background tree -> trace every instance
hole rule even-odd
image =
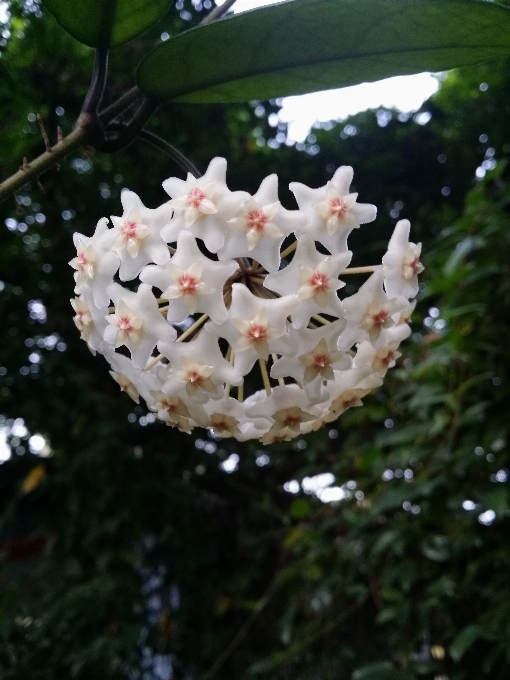
[[[275,101],[249,105],[165,106],[151,120],[150,129],[173,142],[203,168],[212,155],[224,155],[236,169],[231,187],[254,190],[267,172],[278,172],[283,186],[298,175],[304,183],[322,185],[338,164],[354,165],[358,190],[381,210],[377,225],[358,232],[358,251],[376,258],[399,215],[410,218],[427,254],[425,284],[415,321],[416,332],[392,378],[360,409],[352,409],[330,428],[293,443],[270,446],[185,436],[151,421],[145,409],[119,394],[101,357],[93,358],[78,339],[70,308],[72,232],[90,233],[99,216],[117,213],[121,187],[134,188],[150,206],[162,200],[161,180],[179,172],[170,159],[138,140],[119,154],[84,153],[41,177],[45,194],[34,182],[2,206],[1,299],[0,407],[13,456],[0,469],[4,566],[2,575],[0,668],[5,679],[110,678],[352,678],[356,680],[507,677],[509,624],[506,538],[508,519],[508,388],[509,242],[506,228],[510,195],[505,160],[510,150],[507,124],[509,82],[504,63],[450,75],[433,101],[407,120],[393,112],[368,112],[313,132],[303,149],[277,144],[268,116],[279,108]],[[37,4],[14,4],[0,59],[0,119],[6,122],[0,142],[3,175],[8,175],[14,158],[32,157],[43,147],[35,114],[39,112],[51,137],[59,124],[68,133],[88,87],[92,52],[67,36]],[[163,30],[178,31],[182,22],[197,21],[201,10],[179,3],[151,31],[111,55],[112,84],[125,90],[128,69]],[[28,437],[40,432],[52,448],[48,459],[29,454]],[[320,482],[330,482],[336,502],[322,503]]]

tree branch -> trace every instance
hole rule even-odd
[[[138,134],[138,138],[153,146],[167,155],[183,170],[192,174],[197,178],[201,176],[202,174],[190,159],[168,142],[152,132],[142,129]]]
[[[67,136],[50,149],[31,162],[23,165],[21,169],[2,183],[0,185],[0,202],[7,199],[18,189],[26,183],[36,178],[44,171],[55,165],[72,151],[90,142],[93,135],[92,130],[78,124],[73,131]]]

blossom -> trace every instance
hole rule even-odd
[[[211,398],[218,399],[223,396],[221,389],[226,382],[232,385],[240,385],[243,381],[242,376],[230,362],[225,359],[219,347],[218,340],[210,330],[212,324],[208,323],[196,338],[187,343],[171,342],[158,342],[158,348],[170,363],[167,372],[168,376],[164,386],[164,391],[173,393],[186,390],[187,396],[198,402],[204,402]]]
[[[291,263],[278,272],[267,276],[264,283],[265,287],[281,295],[296,293],[299,301],[292,313],[292,324],[298,328],[305,327],[309,322],[312,315],[322,312],[338,317],[343,315],[341,302],[336,292],[346,284],[337,278],[347,266],[352,256],[350,251],[329,256],[325,256],[318,252],[310,235],[304,234],[298,237],[296,251]]]
[[[398,222],[382,261],[362,268],[350,268],[352,254],[346,242],[351,231],[375,218],[375,206],[357,203],[357,194],[350,191],[352,168],[340,167],[325,186],[315,190],[298,183],[291,185],[300,209],[286,211],[279,202],[277,175],[266,177],[255,194],[230,191],[226,184],[226,160],[216,157],[202,177],[170,178],[163,183],[171,199],[154,209],[146,208],[134,192],[122,192],[123,216],[99,221],[93,236],[74,235],[77,256],[70,262],[75,271],[74,323],[91,350],[102,353],[110,364],[113,379],[137,404],[141,399],[162,423],[190,434],[196,426],[210,429],[217,437],[243,441],[256,439],[265,444],[301,437],[335,420],[349,408],[360,407],[366,395],[380,386],[386,373],[401,356],[400,345],[411,333],[408,323],[414,308],[418,284],[420,246],[409,241],[410,224],[405,220]],[[353,294],[344,294],[345,279],[351,274],[370,275]]]
[[[104,344],[103,335],[108,323],[105,318],[105,313],[109,312],[107,307],[98,307],[95,303],[92,293],[88,292],[77,298],[71,299],[71,304],[75,312],[74,322],[80,333],[80,337],[86,342],[93,353],[101,348]]]
[[[227,321],[219,328],[210,327],[216,333],[227,340],[231,346],[234,357],[234,366],[245,376],[251,369],[258,358],[267,360],[270,351],[272,351],[273,341],[285,334],[286,330],[286,321],[296,304],[295,297],[290,295],[272,299],[258,297],[252,293],[242,284],[234,283],[232,287],[232,300]]]
[[[214,322],[220,324],[226,319],[227,313],[223,293],[225,283],[239,268],[239,264],[232,260],[225,262],[215,262],[202,254],[192,234],[187,231],[181,231],[177,241],[177,249],[170,262],[163,266],[150,265],[144,268],[139,276],[141,280],[162,290],[161,298],[168,301],[167,320],[181,323],[188,315],[199,312],[208,314]]]
[[[291,434],[291,438],[301,433],[303,424],[314,421],[320,413],[320,407],[309,404],[303,391],[299,390],[296,385],[275,387],[267,398],[250,407],[247,412],[248,415],[268,418],[273,422],[268,431],[269,437],[281,437],[283,441]]]
[[[124,210],[122,217],[111,216],[111,220],[114,226],[112,230],[114,238],[110,248],[117,253],[121,261],[119,275],[122,282],[134,279],[145,265],[152,262],[162,265],[169,261],[170,257],[167,244],[161,235],[161,231],[169,222],[172,216],[172,211],[167,203],[154,210],[145,207],[138,196],[133,192],[125,190],[121,193],[121,200]]]
[[[373,345],[378,347],[384,345],[386,336],[384,331],[394,326],[396,322],[394,316],[406,308],[407,300],[403,297],[390,298],[383,289],[383,272],[378,268],[360,288],[357,293],[347,298],[343,302],[344,315],[348,323],[348,330],[340,337],[340,342],[348,345],[368,338]]]
[[[174,177],[167,180],[163,183],[163,187],[172,199],[166,204],[174,210],[174,216],[171,222],[162,230],[162,234],[167,242],[176,241],[179,234],[183,228],[189,229],[196,238],[201,238],[210,252],[215,253],[223,247],[227,230],[226,224],[229,219],[233,218],[241,205],[249,197],[246,192],[231,192],[226,186],[226,160],[222,158],[216,158],[211,161],[205,174],[199,178],[195,178],[190,172],[185,181]]]
[[[327,398],[329,394],[322,389],[327,382],[334,379],[334,370],[344,370],[350,368],[352,361],[350,355],[337,349],[337,340],[345,325],[345,320],[338,320],[330,324],[314,329],[303,328],[299,330],[289,328],[289,333],[276,347],[276,356],[281,355],[274,363],[271,369],[271,377],[278,379],[291,378],[302,385],[307,396],[313,403],[319,403]]]
[[[276,272],[280,264],[280,247],[285,237],[298,228],[305,225],[307,219],[298,211],[291,211],[284,209],[278,199],[278,177],[273,174],[264,179],[255,195],[246,199],[240,207],[236,216],[227,221],[230,228],[227,232],[224,246],[217,252],[220,260],[248,255],[258,262],[269,272]]]
[[[353,176],[353,169],[348,166],[342,166],[336,170],[331,180],[323,187],[316,189],[312,189],[300,183],[290,183],[290,189],[294,194],[300,209],[310,218],[306,228],[306,233],[310,233],[314,239],[323,244],[331,253],[347,251],[347,239],[352,230],[365,223],[372,222],[376,216],[376,207],[369,204],[358,204],[356,201],[358,193],[349,193],[349,189]],[[302,233],[299,229],[297,234]]]
[[[106,289],[112,283],[120,263],[118,255],[109,250],[116,235],[107,227],[108,221],[105,217],[98,221],[93,237],[87,237],[77,232],[73,236],[74,244],[77,250],[77,256],[68,263],[76,270],[75,277],[75,293],[80,294],[87,292],[91,292],[98,307],[108,306],[109,300]]]
[[[410,224],[408,220],[401,220],[396,225],[395,229],[388,245],[388,251],[382,258],[385,288],[389,296],[402,295],[413,297],[418,293],[418,275],[425,269],[420,261],[421,244],[409,243]]]
[[[114,303],[115,309],[113,314],[105,318],[110,325],[104,330],[104,340],[115,348],[125,345],[130,351],[134,366],[141,369],[145,367],[153,350],[160,340],[173,341],[176,336],[176,331],[162,317],[155,299],[148,285],[141,283],[136,293],[126,290],[117,283],[113,283],[107,290]]]

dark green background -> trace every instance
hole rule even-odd
[[[426,125],[394,114],[385,127],[373,111],[315,132],[303,148],[268,145],[278,131],[266,122],[276,103],[216,106],[166,105],[148,125],[181,149],[203,168],[215,154],[228,157],[230,188],[254,191],[267,173],[279,172],[282,202],[291,207],[289,180],[321,186],[339,164],[352,164],[360,197],[379,206],[378,221],[359,230],[352,241],[358,265],[377,260],[398,216],[412,220],[414,239],[424,241],[425,283],[414,320],[414,337],[403,346],[404,357],[379,391],[332,426],[297,442],[271,446],[183,435],[160,424],[144,424],[145,407],[136,407],[109,377],[106,362],[80,342],[72,320],[72,232],[91,234],[99,217],[118,213],[120,188],[129,186],[152,208],[164,199],[161,180],[180,172],[167,157],[138,141],[120,154],[109,156],[84,150],[41,178],[45,194],[35,183],[18,192],[19,208],[13,200],[2,204],[0,252],[0,366],[0,412],[7,419],[23,418],[30,433],[40,432],[50,441],[53,457],[42,460],[28,453],[27,441],[11,442],[14,456],[0,467],[1,541],[4,563],[0,578],[0,678],[7,680],[142,678],[188,678],[307,680],[507,679],[510,675],[509,492],[508,477],[508,319],[510,315],[508,156],[510,152],[508,64],[496,63],[449,76],[438,96],[422,108],[433,115]],[[11,37],[3,37],[0,60],[0,172],[6,177],[44,148],[33,114],[40,112],[52,141],[58,124],[69,133],[88,87],[93,53],[70,38],[35,4],[14,4]],[[188,5],[172,9],[155,29],[112,53],[108,102],[130,86],[135,65],[163,31],[174,34],[201,14]],[[339,487],[355,481],[350,499],[325,505],[313,495],[286,493],[283,483],[332,471]],[[35,491],[23,493],[22,482],[41,463],[47,473]],[[234,451],[240,456],[239,469],[228,475],[219,464]],[[47,321],[30,319],[28,304],[43,301]],[[495,158],[499,164],[477,183],[475,169]],[[42,356],[38,372],[25,372],[34,349]],[[53,334],[64,351],[37,347]],[[488,527],[477,518],[491,508],[497,516]],[[5,218],[28,225],[26,231],[9,231]],[[404,469],[413,471],[412,482],[399,476]],[[471,512],[462,508],[465,499],[477,504]],[[438,320],[427,315],[430,308],[439,310]]]

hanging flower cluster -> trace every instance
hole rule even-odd
[[[349,167],[340,167],[326,186],[314,190],[298,182],[290,185],[300,209],[289,212],[278,201],[278,177],[270,174],[254,195],[226,188],[226,160],[215,157],[202,177],[170,178],[162,184],[172,199],[156,209],[146,208],[134,192],[122,192],[123,216],[100,220],[92,237],[74,234],[77,255],[70,263],[75,270],[74,322],[91,350],[101,352],[111,365],[111,377],[138,403],[140,395],[163,422],[189,433],[196,426],[211,428],[217,436],[268,443],[291,439],[333,421],[348,408],[361,405],[363,397],[382,384],[383,377],[399,356],[398,346],[410,333],[408,322],[414,306],[410,301],[417,293],[421,246],[409,242],[409,221],[398,222],[381,265],[351,268],[347,239],[352,230],[376,218],[375,206],[357,203],[357,193],[348,193],[354,171]],[[350,274],[369,275],[356,293],[341,299],[337,292],[346,285],[342,278]]]

